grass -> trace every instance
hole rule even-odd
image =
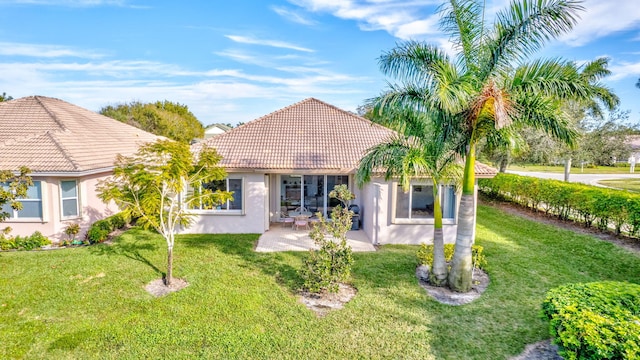
[[[579,167],[572,167],[571,173],[576,174],[582,173],[587,174],[629,174],[629,166],[620,167],[620,166],[615,167],[609,166],[598,166],[594,168],[585,167],[582,169]],[[564,173],[564,165],[555,166],[547,165],[533,165],[513,164],[508,166],[508,170],[517,171],[541,172],[558,173]]]
[[[640,179],[617,179],[613,180],[602,180],[597,182],[605,186],[629,191],[634,192],[640,193]]]
[[[526,345],[549,337],[546,323],[539,317],[540,305],[547,290],[560,284],[603,280],[640,281],[640,258],[609,243],[508,215],[494,208],[479,206],[477,242],[485,247],[491,283],[483,296],[471,304],[457,307],[446,306],[431,300],[419,286],[414,275],[416,246],[385,246],[377,253],[356,253],[353,281],[359,294],[343,309],[318,319],[297,300],[295,292],[301,281],[296,273],[304,253],[257,254],[252,249],[258,235],[181,235],[175,250],[175,274],[191,283],[186,289],[155,300],[143,290],[144,285],[160,276],[165,266],[165,248],[163,240],[156,235],[134,229],[122,235],[115,244],[53,251],[0,253],[0,358],[66,359],[71,358],[129,359],[148,358],[227,358],[294,359],[298,358],[504,359],[521,352]]]

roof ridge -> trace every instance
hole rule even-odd
[[[364,117],[346,110],[340,108],[336,106],[318,99],[312,97],[305,100],[314,100],[341,112],[345,114],[355,118],[359,120],[359,121],[363,121],[368,123],[372,126],[378,127],[385,130],[395,133],[397,133],[397,131],[393,130],[375,122]]]
[[[63,131],[67,131],[68,129],[67,128],[60,119],[56,116],[54,112],[52,111],[41,101],[40,96],[36,95],[35,94],[34,98],[41,106],[51,117],[60,127]]]
[[[82,170],[80,165],[73,158],[68,152],[66,148],[56,139],[54,135],[51,131],[48,131],[44,134],[47,135],[60,150],[64,158],[71,163],[74,168],[74,170],[78,171]]]

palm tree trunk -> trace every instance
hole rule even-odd
[[[173,246],[168,246],[167,271],[165,280],[165,284],[166,286],[170,286],[172,282],[172,271],[173,251]]]
[[[475,230],[475,144],[471,144],[469,148],[465,162],[465,167],[463,177],[463,192],[458,213],[458,221],[455,248],[452,264],[448,279],[450,288],[455,291],[462,292],[467,292],[471,290],[473,269],[471,248],[474,242]]]
[[[446,284],[447,276],[447,271],[444,250],[444,239],[442,221],[442,212],[438,184],[434,183],[433,189],[434,199],[434,234],[433,263],[430,275],[430,284],[437,286],[443,286]]]

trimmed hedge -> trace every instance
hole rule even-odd
[[[552,289],[548,292],[545,300],[542,305],[543,316],[550,321],[550,333],[560,350],[560,354],[567,360],[584,359],[640,359],[640,285],[628,283],[610,281],[579,284],[571,284]]]
[[[516,203],[536,211],[542,209],[547,213],[555,215],[564,220],[572,219],[581,222],[587,227],[595,226],[602,230],[608,230],[611,226],[617,235],[623,232],[636,237],[640,231],[640,195],[621,190],[617,190],[581,184],[501,173],[492,179],[482,179],[478,180],[479,190],[490,197]]]

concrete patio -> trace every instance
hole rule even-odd
[[[309,230],[295,230],[288,226],[284,226],[278,222],[270,225],[269,230],[260,236],[255,252],[262,252],[297,251],[306,251],[313,248],[317,250],[317,247],[309,236]],[[354,252],[360,252],[375,251],[375,247],[371,243],[364,232],[361,230],[347,232],[347,242],[352,248]]]

